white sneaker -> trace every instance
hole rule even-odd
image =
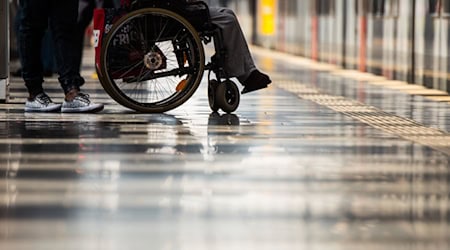
[[[94,113],[103,110],[104,106],[103,104],[98,104],[92,103],[89,99],[89,95],[81,93],[77,93],[79,94],[71,101],[64,100],[63,104],[62,105],[61,112],[66,113],[84,113],[82,112],[90,113]]]
[[[26,103],[25,104],[25,112],[52,112],[59,111],[61,108],[61,104],[58,104],[54,103],[48,95],[44,93],[40,93],[32,100],[27,99]]]

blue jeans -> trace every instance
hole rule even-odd
[[[43,77],[43,70],[41,49],[43,37],[48,25],[51,31],[54,43],[55,58],[61,86],[66,93],[73,89],[79,89],[84,83],[84,79],[80,76],[78,66],[76,61],[77,55],[77,43],[75,37],[77,27],[78,5],[78,0],[21,0],[20,4],[22,11],[20,18],[19,39],[20,55],[22,66],[22,72],[26,87],[32,96],[44,91],[43,90],[42,83],[44,82]]]

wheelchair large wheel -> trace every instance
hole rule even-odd
[[[99,75],[101,83],[106,92],[118,103],[128,108],[145,113],[162,113],[178,107],[189,99],[197,89],[201,81],[205,64],[205,59],[203,46],[197,31],[186,19],[174,12],[165,9],[155,8],[146,8],[131,12],[121,18],[115,23],[103,42]]]

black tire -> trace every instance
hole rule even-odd
[[[208,84],[208,97],[209,105],[211,109],[213,112],[217,112],[220,108],[217,102],[216,96],[217,88],[219,84],[217,80],[210,80]]]
[[[216,92],[216,98],[218,106],[225,112],[227,113],[231,113],[235,111],[238,107],[240,102],[240,95],[239,90],[237,86],[234,82],[230,81],[226,81],[221,84],[218,85]]]
[[[102,47],[100,69],[100,81],[106,92],[121,105],[139,112],[150,113],[162,113],[173,109],[183,104],[194,94],[202,79],[205,63],[205,59],[203,45],[197,31],[187,20],[173,11],[157,8],[144,8],[129,13],[121,18],[115,23],[105,39]]]

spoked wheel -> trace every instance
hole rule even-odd
[[[238,107],[240,102],[240,95],[239,90],[237,86],[234,82],[227,80],[229,81],[225,81],[221,84],[219,84],[216,90],[216,98],[217,104],[223,111],[227,113],[231,113],[235,111]]]
[[[209,105],[211,109],[213,112],[217,112],[219,109],[220,108],[217,102],[216,94],[217,90],[217,88],[219,84],[217,80],[210,80],[208,84],[208,95]]]
[[[113,26],[104,41],[101,54],[100,80],[106,92],[118,103],[128,108],[147,113],[160,113],[176,108],[188,100],[194,93],[201,81],[204,69],[205,59],[203,47],[200,37],[194,28],[186,19],[171,11],[157,8],[146,8],[131,12],[118,20]]]

